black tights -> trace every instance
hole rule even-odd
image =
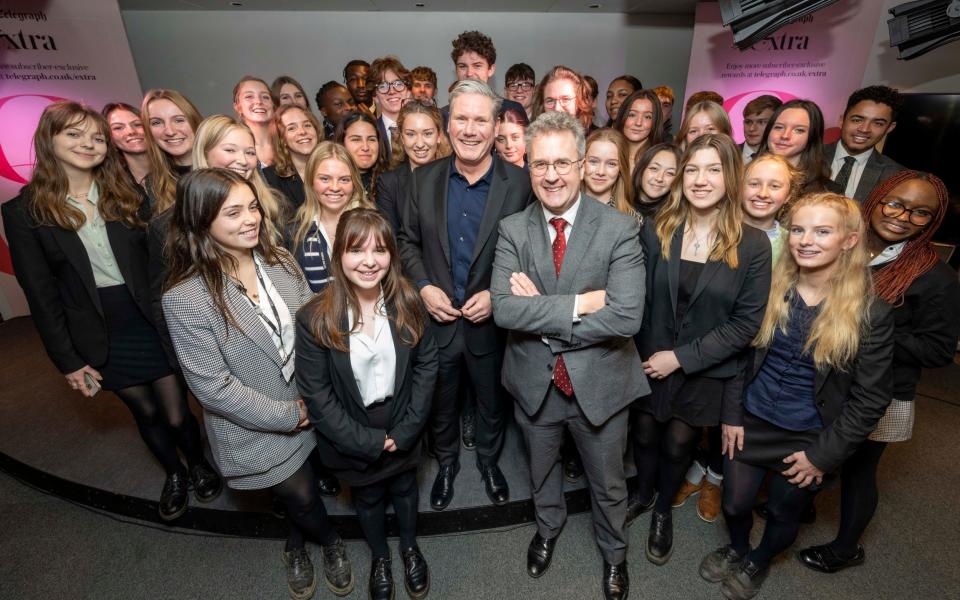
[[[132,413],[141,436],[147,446],[161,464],[168,475],[186,472],[177,453],[178,446],[187,461],[188,467],[198,464],[204,459],[198,422],[189,409],[185,386],[178,375],[172,374],[149,383],[129,387],[113,391]]]
[[[860,446],[847,460],[842,467],[841,494],[841,513],[839,530],[836,538],[830,545],[837,555],[846,558],[856,554],[860,538],[874,515],[878,502],[877,469],[882,454],[887,446],[885,442],[866,440]]]
[[[329,520],[325,507],[317,490],[313,471],[309,461],[305,461],[292,475],[282,482],[271,487],[272,492],[284,505],[291,524],[291,530],[286,545],[286,551],[303,548],[307,537],[323,545],[331,545],[337,541],[338,536]]]
[[[386,504],[388,493],[393,504],[400,535],[401,548],[406,549],[416,545],[416,531],[418,507],[418,488],[416,478],[416,469],[410,469],[385,480],[364,486],[352,486],[352,493],[359,522],[370,547],[373,559],[390,557],[386,534]]]
[[[725,459],[725,471],[722,506],[731,539],[731,547],[741,556],[746,555],[761,568],[767,567],[773,558],[789,547],[797,537],[800,515],[813,499],[819,489],[814,483],[804,489],[790,483],[781,473],[772,472],[769,483],[768,515],[760,544],[750,552],[749,539],[753,523],[753,510],[757,493],[769,470],[765,468],[747,464],[735,460]]]
[[[638,497],[643,504],[650,501],[656,488],[660,492],[653,510],[662,513],[670,513],[674,495],[679,488],[690,465],[694,448],[699,438],[700,429],[691,426],[677,419],[672,419],[665,424],[658,423],[650,413],[638,410],[633,412],[633,442],[638,474]]]

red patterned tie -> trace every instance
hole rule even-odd
[[[559,277],[566,248],[566,242],[564,229],[567,223],[563,218],[556,217],[549,220],[550,223],[555,229],[557,233],[552,245],[552,253],[557,277]],[[553,380],[556,387],[565,395],[569,397],[573,396],[574,392],[572,384],[562,354],[557,359],[553,373]]]

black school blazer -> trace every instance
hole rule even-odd
[[[30,213],[30,194],[25,187],[18,196],[2,206],[3,222],[16,277],[25,294],[34,322],[48,355],[59,370],[66,375],[88,365],[96,369],[106,363],[108,352],[108,335],[103,312],[88,255],[77,233],[54,225],[37,225]],[[147,247],[145,230],[131,227],[121,222],[106,222],[106,231],[116,262],[131,295],[145,317],[152,323],[149,284],[147,274]],[[141,212],[145,211],[147,202],[143,202]]]
[[[815,378],[815,402],[824,427],[814,445],[805,450],[808,459],[824,472],[835,472],[843,463],[872,432],[892,399],[892,366],[894,351],[894,324],[893,307],[878,298],[872,298],[869,313],[869,321],[862,336],[857,355],[848,369],[844,371],[829,367],[818,369]],[[748,384],[757,374],[766,356],[767,348],[753,349],[748,359],[744,382]],[[749,431],[745,436],[744,444],[749,444]]]
[[[739,267],[733,270],[723,261],[706,261],[681,323],[675,322],[680,273],[680,260],[683,238],[682,228],[678,228],[672,239],[670,260],[664,259],[653,219],[645,219],[640,238],[647,260],[646,305],[643,324],[636,338],[641,358],[646,360],[657,351],[673,349],[685,373],[721,378],[734,377],[738,372],[738,355],[748,347],[761,325],[769,294],[771,275],[771,246],[765,233],[744,224],[742,238],[738,249]]]
[[[296,378],[300,393],[308,407],[310,420],[317,432],[317,450],[324,465],[335,470],[362,470],[378,459],[383,452],[385,436],[389,435],[397,445],[397,458],[419,451],[420,438],[428,418],[438,370],[437,346],[428,326],[416,347],[412,348],[400,343],[393,320],[395,313],[388,307],[391,333],[396,351],[396,380],[389,431],[370,427],[365,408],[352,369],[349,353],[323,347],[316,342],[309,325],[310,303],[298,312],[296,328]]]

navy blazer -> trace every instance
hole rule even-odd
[[[386,435],[391,437],[397,445],[396,458],[419,452],[421,436],[429,415],[438,368],[437,347],[428,326],[418,344],[412,348],[400,342],[394,322],[395,312],[388,306],[389,324],[396,354],[395,384],[389,430],[375,429],[371,427],[352,368],[349,353],[320,346],[313,335],[309,324],[312,302],[298,312],[296,327],[296,378],[300,393],[309,409],[309,417],[317,432],[317,449],[324,465],[335,470],[363,470],[381,456]],[[348,328],[345,319],[341,327]]]
[[[765,233],[747,225],[742,225],[742,237],[738,250],[739,267],[732,269],[723,261],[706,261],[681,323],[676,323],[676,314],[683,232],[679,226],[670,245],[670,261],[663,257],[654,221],[648,218],[642,227],[640,239],[647,258],[646,306],[643,325],[636,338],[641,357],[646,360],[657,351],[674,350],[684,372],[719,378],[734,377],[738,372],[738,357],[756,335],[762,322],[769,294],[771,275],[771,246]]]
[[[396,238],[401,227],[403,210],[406,196],[409,192],[413,172],[408,162],[405,162],[395,169],[383,173],[378,177],[375,198],[377,206],[390,223]]]
[[[400,253],[406,276],[415,282],[425,280],[441,289],[450,298],[454,297],[447,223],[447,192],[450,176],[450,168],[456,156],[452,155],[420,167],[412,172],[410,189],[406,199],[399,238]],[[498,226],[502,218],[523,210],[533,198],[529,176],[525,171],[494,156],[494,170],[483,217],[480,224],[465,291],[465,300],[490,287],[494,257],[498,236]],[[494,319],[490,318],[483,322],[475,324],[463,318],[462,326],[468,348],[477,355],[496,351],[500,346]],[[456,321],[445,323],[432,321],[438,345],[443,348],[451,342],[457,325]]]
[[[90,261],[78,233],[55,225],[38,225],[30,213],[30,193],[25,187],[17,197],[2,205],[3,223],[17,280],[24,292],[36,327],[48,355],[59,370],[65,374],[76,371],[86,365],[97,368],[106,363],[108,355],[108,332]],[[147,246],[145,230],[117,221],[107,221],[106,231],[118,267],[131,296],[149,322],[153,323],[147,272]],[[144,197],[141,208],[141,218],[146,217],[147,203]]]
[[[305,192],[304,183],[299,174],[294,171],[293,175],[286,177],[282,177],[277,174],[275,167],[271,165],[262,169],[262,174],[268,185],[281,193],[290,204],[291,210],[287,211],[290,214],[296,211],[305,201]]]

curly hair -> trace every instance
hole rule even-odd
[[[857,90],[849,96],[843,115],[845,117],[852,107],[863,101],[871,101],[880,104],[884,104],[890,107],[892,113],[891,122],[896,122],[898,113],[902,108],[904,101],[903,97],[898,90],[886,86],[878,85],[873,85]]]
[[[490,37],[478,31],[465,31],[459,35],[456,39],[451,42],[453,47],[451,54],[451,59],[455,64],[462,54],[468,52],[474,52],[486,60],[488,65],[492,66],[496,64],[496,50]]]

